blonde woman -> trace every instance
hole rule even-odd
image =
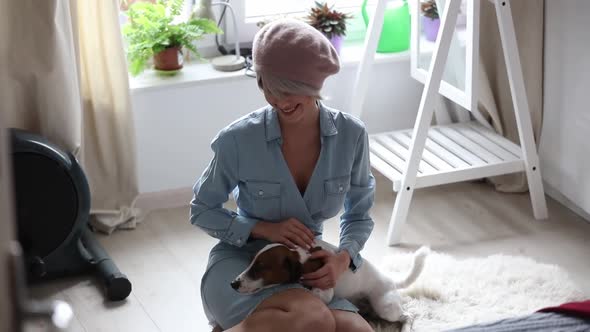
[[[347,300],[336,298],[326,305],[304,287],[332,288],[345,269],[356,270],[362,263],[360,253],[373,228],[373,221],[369,215],[374,199],[375,181],[370,171],[367,133],[362,122],[349,115],[329,108],[320,102],[320,91],[326,78],[338,72],[340,67],[337,53],[325,37],[307,24],[295,20],[285,19],[266,24],[256,35],[253,46],[254,62],[258,84],[269,105],[237,120],[219,132],[212,142],[214,157],[194,187],[194,197],[191,203],[191,222],[220,241],[210,252],[208,266],[202,280],[201,295],[206,314],[212,324],[229,331],[338,331],[371,331],[370,325],[357,313],[357,308]],[[325,264],[320,270],[303,276],[301,282],[268,288],[253,294],[241,294],[231,288],[230,282],[248,266],[255,253],[270,242],[309,248],[316,237],[321,237],[324,221],[337,215],[343,207],[338,254],[321,251],[314,253],[314,257],[322,258]],[[232,191],[238,206],[237,211],[230,211],[222,207]]]

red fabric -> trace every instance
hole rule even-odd
[[[590,318],[590,300],[586,301],[580,302],[574,302],[563,304],[561,306],[545,308],[538,311],[542,312],[553,312],[560,313],[573,316],[585,318]]]

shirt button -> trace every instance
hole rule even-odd
[[[343,192],[343,186],[341,186],[343,185],[339,186],[339,192]]]
[[[239,244],[241,244],[242,240],[241,239],[237,239],[236,243],[237,242]]]
[[[265,193],[264,192],[263,190],[259,190],[258,195],[261,196]]]

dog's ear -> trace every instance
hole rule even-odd
[[[323,267],[324,263],[322,259],[308,259],[303,265],[303,273],[305,274],[314,272]]]
[[[303,272],[304,274],[314,272],[316,271],[324,265],[324,263],[322,259],[308,259],[303,265]],[[322,250],[323,250],[321,247],[317,246],[310,249],[309,252],[312,253]]]
[[[302,265],[299,261],[295,255],[291,254],[287,255],[286,255],[283,261],[284,268],[288,271],[289,275],[289,282],[292,283],[298,283],[303,273],[303,270]]]

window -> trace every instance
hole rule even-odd
[[[269,19],[286,16],[304,17],[315,4],[315,0],[214,0],[214,2],[228,2],[232,7],[235,13],[235,20],[237,24],[237,37],[235,31],[231,12],[227,9],[221,27],[225,32],[218,39],[230,49],[234,49],[233,44],[238,37],[242,47],[250,47],[255,34],[259,29],[257,23]],[[337,10],[354,15],[348,22],[346,40],[351,41],[359,41],[364,38],[366,29],[361,13],[361,6],[364,0],[327,0],[328,5],[334,6]],[[214,36],[209,36],[198,42],[199,49],[204,56],[213,56],[218,54]],[[122,26],[127,20],[126,10],[132,3],[143,1],[153,2],[157,0],[119,0],[121,5],[120,12],[120,22]],[[185,0],[182,17],[189,17],[194,2],[197,6],[200,0]],[[368,11],[370,17],[377,0],[368,0]],[[223,6],[213,6],[217,22],[222,11]],[[388,0],[393,2],[398,0]]]
[[[248,20],[280,14],[302,14],[306,13],[308,9],[315,5],[315,0],[283,0],[279,1],[275,0],[246,0],[245,13],[246,20]],[[333,6],[345,12],[355,11],[359,8],[362,1],[356,0],[334,0],[328,1],[328,5]]]
[[[210,57],[218,55],[215,39],[215,35],[207,35],[202,39],[195,43],[202,57]],[[154,2],[158,0],[117,0],[120,2],[119,19],[121,27],[128,21],[127,13],[128,8],[134,3],[139,2]],[[179,15],[175,21],[182,21],[187,19],[191,14],[195,1],[198,6],[199,0],[184,0],[181,15]],[[218,18],[222,10],[218,7],[213,7],[214,15]],[[124,47],[127,44],[124,38]],[[225,27],[221,27],[225,30]]]
[[[130,6],[137,2],[148,2],[155,3],[157,0],[120,0],[119,16],[119,20],[122,27],[127,21],[127,13],[126,13]],[[184,4],[182,8],[182,12],[175,21],[179,21],[186,20],[190,15],[191,9],[192,11],[192,6],[193,0],[184,0]]]
[[[311,7],[315,5],[315,0],[229,0],[236,13],[236,19],[238,27],[238,37],[241,43],[247,44],[251,43],[255,34],[259,29],[256,24],[268,18],[284,16],[290,16],[301,17],[305,16]],[[328,5],[332,6],[341,11],[352,14],[354,17],[349,22],[347,29],[347,40],[362,40],[364,37],[365,27],[360,10],[363,0],[327,0]],[[227,42],[231,42],[235,39],[232,20],[228,18],[226,21],[225,32],[225,37]],[[368,0],[369,7],[376,5],[376,0]],[[370,7],[368,12],[372,12],[373,7]]]

